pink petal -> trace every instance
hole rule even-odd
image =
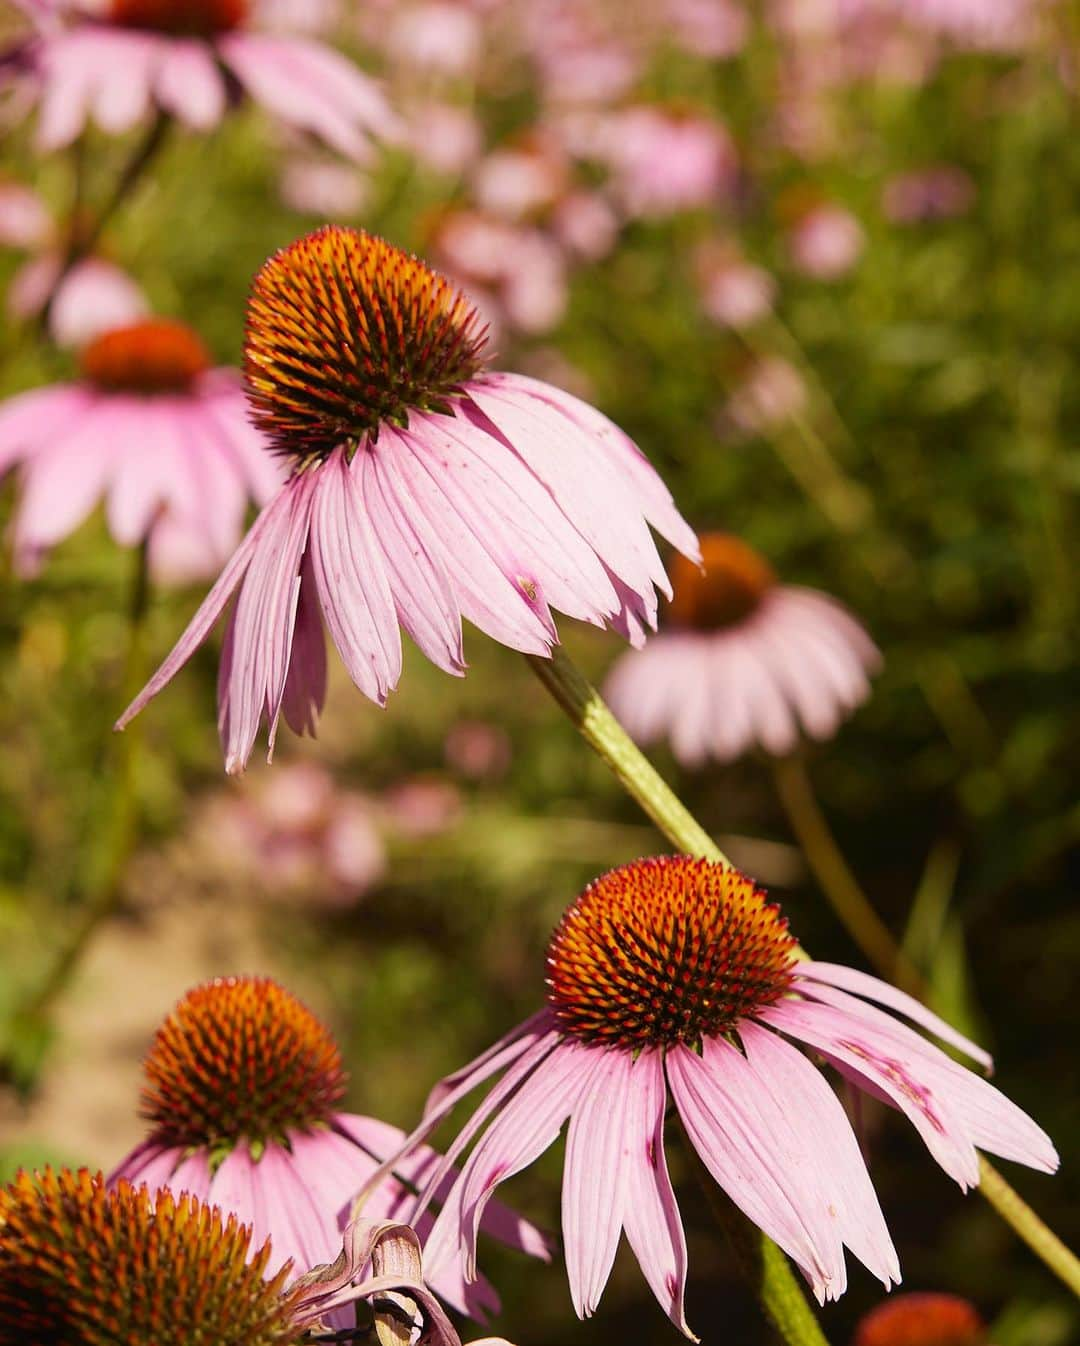
[[[153,1192],[169,1184],[169,1179],[183,1156],[183,1149],[173,1146],[165,1146],[151,1139],[143,1142],[132,1151],[107,1177],[107,1185],[111,1188],[121,1181],[126,1181],[137,1187],[146,1186]]]
[[[563,1174],[562,1199],[562,1221],[568,1277],[573,1305],[580,1319],[593,1315],[611,1272],[622,1227],[628,1187],[626,1152],[630,1143],[629,1125],[632,1102],[633,1054],[620,1048],[608,1049],[594,1048],[581,1062],[581,1090],[570,1117]]]
[[[666,1090],[661,1052],[649,1049],[642,1052],[634,1063],[626,1094],[627,1144],[623,1159],[625,1188],[623,1217],[627,1239],[657,1300],[677,1328],[692,1340],[697,1340],[685,1321],[684,1300],[687,1266],[687,1254],[683,1224],[669,1176],[664,1147],[664,1122]]]
[[[5,400],[0,406],[0,475],[20,460],[41,451],[81,424],[87,412],[100,398],[81,385],[60,384],[31,390]]]
[[[203,642],[237,586],[241,582],[266,531],[279,515],[291,507],[287,489],[259,515],[169,655],[144,688],[116,722],[115,728],[120,731],[169,682]]]
[[[841,965],[814,960],[799,963],[794,970],[798,977],[822,982],[881,1004],[901,1014],[976,1061],[990,1074],[993,1070],[993,1057],[911,996],[875,977]],[[813,988],[804,988],[807,995],[814,996]]]
[[[428,659],[447,672],[459,676],[466,668],[462,644],[461,616],[439,543],[417,527],[399,475],[389,468],[386,454],[377,446],[356,456],[354,471],[358,471],[365,508],[381,550],[399,622]]]
[[[94,95],[91,101],[90,115],[108,134],[124,134],[149,116],[152,104],[151,89],[154,66],[157,60],[160,44],[169,40],[152,35],[134,32],[126,33],[108,30],[108,44],[97,38],[95,58],[100,63]]]
[[[196,40],[172,39],[161,53],[153,84],[154,92],[160,105],[185,124],[198,130],[209,130],[220,122],[226,111],[226,97],[224,81],[208,46]]]
[[[317,483],[314,493],[311,540],[312,565],[327,626],[351,678],[360,690],[381,706],[400,676],[402,655],[399,630],[382,556],[370,526],[358,480],[351,471],[342,447],[311,474]]]
[[[301,579],[291,655],[282,702],[282,711],[287,722],[295,733],[315,735],[319,715],[325,702],[327,685],[327,665],[325,641],[313,570],[309,556],[305,555],[301,568]]]
[[[545,1008],[536,1012],[498,1040],[464,1067],[440,1080],[431,1090],[425,1103],[424,1114],[425,1123],[433,1117],[440,1121],[462,1098],[540,1039],[549,1035],[553,1027],[553,1020],[549,1010]]]
[[[739,1037],[747,1058],[759,1081],[802,1133],[810,1153],[816,1155],[822,1171],[823,1189],[831,1208],[835,1208],[839,1234],[845,1244],[887,1288],[900,1281],[899,1262],[853,1130],[840,1101],[820,1071],[797,1049],[769,1030],[746,1021],[739,1027]]]
[[[819,1302],[843,1290],[846,1279],[841,1242],[821,1209],[819,1185],[785,1118],[754,1077],[743,1057],[724,1040],[705,1040],[705,1060],[681,1045],[667,1051],[666,1062],[668,1079],[680,1117],[692,1144],[716,1181],[748,1217],[794,1259],[810,1283]]]

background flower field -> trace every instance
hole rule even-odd
[[[458,277],[491,323],[499,363],[581,394],[635,437],[695,528],[734,531],[763,551],[784,581],[823,588],[859,615],[885,656],[872,698],[831,742],[805,750],[820,802],[856,875],[931,987],[934,1008],[995,1053],[999,1085],[1054,1136],[1064,1161],[1057,1180],[1013,1170],[1018,1189],[1065,1238],[1076,1230],[1077,835],[1076,512],[1080,334],[1080,14],[1074,4],[1014,0],[740,5],[704,0],[385,4],[327,6],[323,35],[381,78],[402,127],[360,167],[289,136],[246,104],[209,136],[175,129],[102,238],[101,253],[135,278],[156,311],[190,322],[221,364],[239,364],[248,284],[267,255],[328,218],[377,232]],[[213,722],[217,638],[121,738],[110,725],[193,611],[205,586],[155,587],[134,671],[126,652],[134,553],[116,547],[97,516],[27,580],[0,563],[0,1177],[43,1160],[110,1167],[138,1137],[138,1064],[158,1021],[188,985],[224,972],[276,975],[333,1025],[352,1071],[349,1106],[410,1128],[431,1085],[538,1006],[546,941],[565,904],[599,871],[664,848],[649,825],[575,736],[519,657],[468,631],[468,676],[450,680],[407,646],[402,684],[383,712],[359,697],[337,666],[316,741],[282,735],[272,768],[257,755],[243,779],[224,780]],[[995,1346],[1066,1346],[1080,1331],[1075,1304],[980,1199],[961,1195],[923,1156],[917,1138],[871,1105],[865,1116],[877,1184],[910,1288],[961,1292],[993,1322]],[[663,749],[653,759],[736,862],[771,889],[814,957],[866,966],[810,878],[762,757],[688,773]],[[79,153],[86,203],[101,205],[135,142],[90,131],[83,149],[38,156],[14,95],[3,107],[0,291],[67,216]],[[538,1267],[499,1249],[485,1263],[506,1305],[497,1329],[520,1342],[674,1341],[628,1255],[592,1323],[572,1318],[561,1266]],[[671,1157],[690,1235],[689,1319],[712,1341],[769,1340],[681,1160]],[[9,318],[0,335],[0,391],[5,396],[73,376],[74,358],[31,318]],[[507,1190],[539,1223],[558,1225],[558,1161],[551,1155]],[[844,1342],[881,1291],[861,1270],[823,1320],[831,1341]],[[565,645],[598,682],[622,648],[618,639],[562,620]],[[56,965],[93,897],[119,886],[122,901],[69,967]],[[54,224],[21,243],[5,206],[31,186]],[[0,485],[4,521],[16,502],[11,479]]]

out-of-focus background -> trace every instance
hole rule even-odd
[[[932,985],[935,1006],[995,1051],[999,1084],[1055,1136],[1065,1163],[1054,1180],[1011,1168],[1008,1175],[1055,1227],[1076,1237],[1078,916],[1075,514],[1080,423],[1080,11],[1036,0],[370,0],[303,8],[322,35],[383,79],[406,132],[362,169],[280,133],[260,110],[241,106],[210,136],[176,132],[99,245],[162,311],[195,325],[222,363],[239,363],[246,287],[268,253],[325,220],[359,224],[419,253],[464,284],[489,320],[498,363],[560,384],[602,408],[638,440],[695,526],[736,531],[764,551],[784,579],[826,589],[860,615],[886,656],[871,701],[808,761],[824,810],[866,891]],[[546,938],[563,907],[598,871],[664,845],[511,652],[470,632],[468,677],[450,680],[408,648],[402,685],[383,712],[362,699],[333,662],[330,700],[314,743],[283,734],[275,763],[225,781],[213,722],[217,638],[141,718],[135,843],[122,871],[123,902],[37,1015],[22,1012],[77,924],[92,874],[128,849],[110,821],[105,784],[121,752],[108,727],[123,704],[125,625],[133,554],[115,546],[96,517],[28,582],[0,566],[0,1174],[46,1160],[109,1167],[138,1137],[139,1060],[158,1021],[190,984],[241,969],[275,974],[331,1023],[350,1061],[352,1106],[409,1126],[432,1084],[538,1006]],[[1067,1296],[976,1195],[963,1199],[897,1117],[869,1113],[872,1169],[910,1287],[965,1293],[995,1323],[995,1346],[1068,1346],[1080,1330]],[[661,749],[658,765],[739,862],[767,884],[814,955],[866,966],[818,894],[782,815],[764,759],[686,773]],[[506,1301],[499,1329],[521,1343],[670,1342],[677,1338],[626,1255],[592,1323],[574,1319],[560,1263],[541,1269],[492,1249],[486,1265]],[[0,203],[29,188],[40,198],[37,230],[0,228],[0,290],[10,298],[28,263],[52,247],[71,200],[72,154],[34,155],[30,126],[6,105]],[[764,1342],[767,1337],[680,1159],[672,1159],[690,1231],[689,1319],[709,1341]],[[73,376],[75,360],[28,319],[7,318],[0,339],[2,395]],[[154,589],[146,658],[162,657],[199,600],[198,588]],[[506,1189],[538,1219],[558,1224],[557,1153]],[[824,1314],[831,1340],[842,1344],[880,1289],[856,1268],[848,1295]],[[620,651],[620,640],[562,622],[567,648],[599,680]],[[88,134],[89,197],[114,179],[133,142]],[[10,515],[16,488],[0,485],[0,518]]]

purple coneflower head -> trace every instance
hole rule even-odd
[[[967,1300],[952,1294],[929,1292],[902,1293],[880,1304],[861,1318],[854,1334],[852,1346],[987,1346],[987,1329],[976,1308]]]
[[[779,584],[770,566],[753,548],[729,534],[713,533],[702,536],[703,570],[675,556],[672,568],[674,591],[661,632],[642,650],[621,656],[610,673],[604,693],[630,733],[643,744],[667,739],[681,764],[697,767],[710,758],[729,762],[757,745],[775,757],[794,751],[803,733],[815,739],[828,739],[869,694],[869,676],[880,668],[881,656],[865,631],[839,603],[816,590]]]
[[[147,542],[152,570],[162,579],[187,579],[213,572],[236,544],[249,500],[265,501],[273,495],[283,477],[280,468],[266,452],[262,437],[247,419],[243,389],[234,371],[211,367],[209,354],[196,332],[174,320],[148,319],[103,332],[82,349],[80,380],[28,391],[0,404],[0,475],[16,467],[20,476],[19,498],[13,521],[15,564],[24,573],[34,573],[45,553],[81,525],[102,498],[110,534],[124,547]]]
[[[25,76],[41,101],[38,148],[51,151],[74,142],[92,120],[111,135],[127,132],[158,110],[197,130],[208,130],[222,121],[230,102],[230,87],[237,87],[288,127],[314,136],[357,161],[370,157],[372,135],[388,139],[399,135],[398,123],[377,83],[331,47],[311,38],[258,31],[258,0],[106,0],[93,8],[68,0],[23,0],[38,29],[8,68],[12,74]]]
[[[271,1245],[254,1246],[250,1228],[194,1197],[122,1182],[111,1187],[87,1170],[47,1170],[32,1176],[22,1171],[0,1193],[0,1346],[114,1346],[119,1342],[174,1346],[295,1346],[325,1337],[362,1300],[370,1303],[377,1323],[408,1317],[411,1338],[436,1346],[461,1346],[459,1335],[424,1282],[419,1242],[412,1228],[395,1221],[357,1220],[347,1227],[334,1261],[297,1278],[285,1266],[270,1274]],[[509,1346],[493,1337],[475,1346]]]
[[[475,1239],[488,1201],[500,1183],[535,1162],[569,1121],[562,1186],[562,1224],[571,1297],[580,1317],[593,1314],[606,1284],[623,1230],[654,1294],[671,1319],[689,1337],[683,1306],[687,1256],[683,1226],[664,1156],[664,1121],[669,1099],[702,1163],[735,1204],[796,1262],[820,1301],[838,1297],[846,1287],[845,1246],[887,1286],[899,1281],[898,1261],[852,1127],[836,1094],[814,1061],[821,1057],[855,1087],[896,1107],[913,1123],[935,1160],[965,1189],[979,1182],[977,1147],[1048,1172],[1058,1165],[1054,1147],[1035,1123],[999,1092],[878,1005],[887,1007],[989,1068],[990,1058],[918,1002],[875,978],[837,965],[801,960],[785,919],[752,880],[729,868],[684,856],[632,862],[594,881],[567,911],[548,946],[546,1007],[433,1090],[424,1120],[406,1144],[421,1141],[480,1082],[504,1072],[427,1180],[414,1215],[438,1192],[445,1202],[424,1250],[431,1268],[464,1261],[467,1275],[475,1269]],[[476,1143],[448,1194],[442,1185],[451,1167],[474,1139]]]
[[[272,1241],[264,1271],[271,1277],[289,1260],[297,1276],[337,1257],[352,1198],[386,1159],[401,1148],[403,1132],[379,1120],[338,1110],[347,1084],[340,1053],[329,1031],[302,1003],[269,978],[239,977],[216,980],[191,990],[162,1023],[146,1060],[141,1112],[150,1125],[150,1135],[110,1174],[109,1185],[126,1182],[195,1195],[250,1225],[255,1246]],[[417,1189],[440,1158],[433,1150],[417,1150],[404,1159],[371,1193],[364,1206],[365,1217],[407,1219]],[[460,1269],[449,1265],[432,1279],[432,1287],[455,1307],[478,1318],[498,1309],[498,1297],[488,1282],[465,1283]],[[486,1228],[503,1242],[545,1259],[549,1256],[545,1237],[506,1208],[499,1208]],[[420,1237],[425,1236],[433,1223],[430,1215],[415,1223]]]
[[[512,649],[545,656],[558,639],[552,607],[599,626],[610,625],[636,644],[656,622],[657,593],[671,590],[649,529],[650,524],[689,557],[697,557],[696,540],[641,451],[603,415],[567,393],[531,378],[484,369],[484,334],[467,299],[418,259],[364,232],[327,226],[274,255],[254,279],[248,314],[245,367],[254,421],[291,466],[291,477],[257,520],[168,658],[118,723],[122,728],[177,672],[200,645],[234,593],[219,678],[219,724],[228,772],[244,769],[265,715],[272,750],[280,714],[298,732],[313,731],[326,692],[324,621],[355,685],[380,705],[398,681],[402,663],[399,623],[434,664],[453,674],[463,673],[462,617]]]

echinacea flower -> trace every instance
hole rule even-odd
[[[878,1005],[904,1016],[989,1069],[989,1056],[909,996],[866,974],[831,963],[800,961],[785,918],[751,879],[720,864],[679,856],[644,859],[601,876],[568,908],[552,937],[547,954],[547,1006],[433,1090],[424,1120],[405,1144],[419,1143],[482,1081],[504,1072],[428,1178],[414,1215],[438,1192],[445,1202],[424,1250],[430,1268],[464,1260],[467,1276],[474,1272],[476,1232],[496,1187],[537,1160],[569,1122],[563,1173],[562,1224],[571,1297],[580,1317],[595,1312],[623,1230],[661,1307],[687,1336],[683,1304],[687,1259],[684,1231],[664,1156],[664,1118],[670,1100],[701,1162],[733,1202],[796,1262],[821,1302],[846,1289],[845,1246],[887,1286],[899,1280],[899,1264],[854,1133],[839,1099],[813,1060],[821,1057],[854,1085],[906,1114],[936,1160],[964,1189],[980,1182],[977,1147],[1050,1173],[1058,1159],[1046,1134],[1006,1097]],[[473,1140],[477,1140],[449,1194],[442,1188],[447,1172]]]
[[[851,1346],[987,1346],[986,1328],[976,1308],[967,1300],[952,1294],[929,1292],[917,1292],[898,1295],[878,1305],[859,1320]]]
[[[288,481],[255,523],[168,658],[118,722],[121,728],[184,666],[236,592],[220,667],[219,722],[228,772],[244,769],[264,715],[272,749],[281,713],[296,731],[312,730],[325,693],[325,648],[320,610],[353,682],[379,705],[398,681],[402,658],[399,623],[434,664],[451,673],[463,673],[462,616],[512,649],[546,656],[558,638],[551,607],[600,626],[608,623],[636,644],[656,621],[657,591],[671,590],[649,524],[688,556],[697,556],[696,540],[641,451],[605,417],[571,395],[527,377],[484,370],[484,335],[467,300],[418,259],[364,232],[326,226],[273,256],[254,279],[248,314],[245,367],[254,420],[293,467]]]
[[[127,132],[159,110],[200,131],[218,125],[228,109],[230,85],[239,88],[289,128],[312,134],[336,150],[360,161],[370,156],[370,136],[392,138],[398,134],[398,123],[377,83],[331,47],[311,37],[258,31],[258,0],[107,0],[92,12],[75,0],[24,0],[38,29],[4,71],[24,75],[40,99],[38,148],[54,151],[75,141],[91,120],[111,135]]]
[[[101,333],[82,350],[80,380],[31,390],[0,404],[0,475],[18,467],[21,487],[13,522],[15,561],[21,572],[33,573],[45,552],[77,528],[102,498],[111,536],[124,547],[147,542],[152,570],[162,578],[188,578],[214,570],[237,542],[248,500],[268,500],[282,479],[279,467],[265,450],[262,434],[248,422],[241,383],[232,370],[210,367],[210,355],[195,332],[175,320],[149,319]]]
[[[796,749],[802,732],[816,739],[827,739],[870,692],[868,677],[880,667],[880,654],[864,630],[837,601],[813,589],[779,584],[765,560],[747,544],[730,535],[715,533],[702,536],[703,571],[676,557],[672,569],[674,593],[661,631],[644,649],[620,657],[609,676],[604,693],[630,733],[644,745],[665,738],[682,765],[697,766],[707,759],[733,760],[757,744],[772,756],[784,756]]]
[[[326,1027],[292,995],[268,978],[236,977],[212,981],[189,992],[162,1023],[146,1060],[141,1114],[151,1123],[150,1135],[109,1176],[110,1185],[126,1182],[195,1195],[251,1226],[256,1247],[271,1239],[265,1270],[272,1277],[288,1259],[297,1275],[336,1258],[352,1198],[389,1155],[400,1149],[403,1132],[379,1120],[338,1110],[347,1083],[339,1050]],[[365,1203],[365,1217],[408,1218],[414,1192],[440,1158],[433,1150],[417,1150],[394,1167]],[[488,1282],[465,1283],[458,1268],[445,1266],[431,1283],[446,1301],[477,1318],[498,1308],[498,1298]],[[485,1228],[501,1241],[544,1259],[549,1256],[544,1236],[507,1208],[498,1208]],[[430,1213],[415,1224],[421,1237],[432,1227]]]
[[[87,1170],[48,1169],[33,1175],[22,1170],[0,1193],[0,1346],[113,1346],[119,1342],[174,1346],[296,1346],[328,1332],[358,1300],[370,1303],[377,1323],[407,1319],[416,1336],[432,1346],[461,1346],[459,1336],[424,1283],[419,1246],[414,1231],[397,1221],[358,1221],[348,1227],[335,1261],[298,1277],[285,1267],[269,1276],[270,1245],[254,1246],[250,1229],[196,1198],[122,1183],[111,1189]],[[490,1338],[474,1346],[509,1346],[502,1339]]]

